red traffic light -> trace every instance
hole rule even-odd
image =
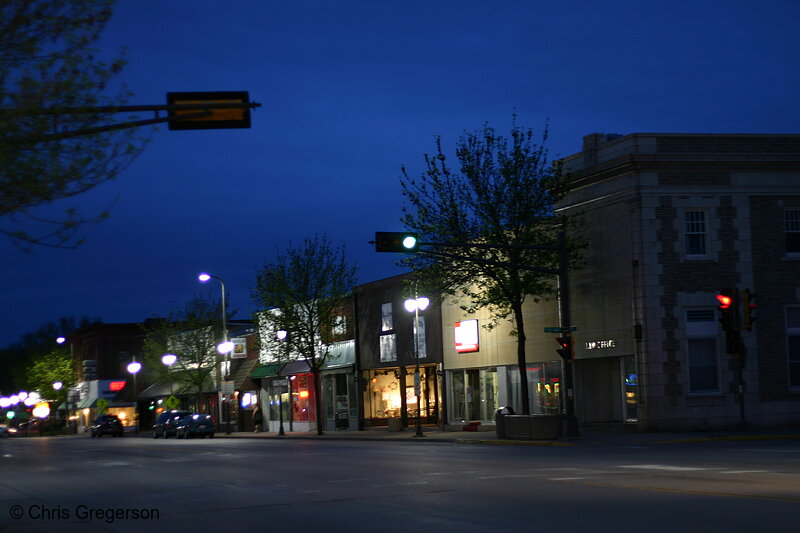
[[[571,336],[564,336],[555,338],[556,342],[560,345],[560,348],[556,350],[559,355],[565,360],[569,360],[573,359],[572,340]]]
[[[722,294],[717,294],[716,298],[720,303],[719,307],[722,309],[729,309],[733,302],[733,297]]]

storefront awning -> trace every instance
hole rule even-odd
[[[286,363],[280,362],[274,362],[260,365],[256,367],[250,375],[251,379],[261,379],[273,377],[277,377],[279,373],[285,364]]]
[[[289,376],[299,374],[305,374],[311,372],[309,363],[304,359],[300,359],[302,360],[297,360],[288,362],[281,370],[280,375],[283,376]]]
[[[251,375],[254,368],[258,363],[257,359],[247,359],[241,361],[232,375],[231,378],[234,382],[234,386],[235,390],[242,390],[246,382],[248,383],[248,388],[253,386],[252,382],[247,382]]]

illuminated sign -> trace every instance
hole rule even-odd
[[[478,320],[474,319],[456,322],[454,329],[455,333],[455,348],[458,353],[466,353],[479,351],[479,343]]]
[[[123,389],[126,385],[126,381],[122,380],[123,381],[111,381],[108,386],[108,390],[111,391],[119,391]]]
[[[585,350],[605,349],[616,348],[616,341],[613,339],[609,339],[607,340],[601,340],[585,342]]]

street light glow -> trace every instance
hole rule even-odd
[[[417,297],[419,298],[405,300],[404,305],[405,309],[409,312],[413,312],[417,310],[421,311],[425,310],[428,306],[430,302],[427,297]]]
[[[63,383],[61,381],[57,381],[53,383],[53,389],[57,391],[61,389],[63,387]]]
[[[404,247],[409,250],[414,248],[417,244],[417,238],[413,236],[409,235],[404,238],[402,242],[403,247]]]
[[[213,277],[207,273],[202,273],[198,275],[198,279],[201,283],[205,283],[209,281],[209,280]]]
[[[227,341],[220,343],[217,347],[218,352],[221,354],[226,354],[230,352],[234,349],[234,343],[230,341]]]
[[[56,342],[59,344],[63,344],[66,342],[66,338],[62,336],[60,336],[56,338]]]
[[[130,363],[127,366],[127,371],[132,374],[134,374],[134,375],[140,371],[142,367],[141,363],[135,361]]]
[[[174,354],[164,354],[161,359],[161,360],[164,365],[169,366],[173,365],[177,360],[177,356]]]

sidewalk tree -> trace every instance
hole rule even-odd
[[[434,155],[424,154],[426,168],[419,178],[411,177],[403,166],[401,184],[406,203],[401,220],[407,229],[417,233],[422,244],[434,243],[409,257],[404,262],[418,272],[421,283],[427,283],[432,294],[439,292],[453,297],[469,314],[480,308],[487,308],[495,319],[486,327],[495,327],[500,320],[510,320],[513,325],[512,335],[517,337],[517,353],[523,414],[530,414],[525,345],[526,338],[523,305],[527,300],[538,301],[556,296],[555,275],[523,269],[528,266],[558,269],[558,252],[526,249],[530,246],[556,246],[559,232],[577,226],[578,220],[560,215],[555,208],[556,202],[567,193],[567,183],[559,165],[549,163],[545,146],[549,132],[546,127],[538,143],[533,131],[517,126],[515,120],[508,139],[487,125],[475,132],[466,132],[457,143],[455,153],[458,168],[450,168],[438,136]],[[571,263],[578,263],[580,246],[573,242]]]
[[[143,344],[143,373],[146,379],[154,381],[169,380],[175,384],[174,393],[179,394],[195,394],[196,404],[199,409],[199,398],[204,388],[211,388],[214,384],[220,356],[217,352],[217,346],[221,341],[223,335],[219,300],[195,296],[184,305],[173,310],[165,319],[149,319],[144,325],[145,333]],[[176,354],[177,358],[175,364],[168,368],[161,362],[162,356],[168,353]]]
[[[284,360],[295,354],[305,359],[313,376],[314,396],[317,421],[317,434],[323,434],[322,421],[320,371],[330,353],[329,334],[342,326],[343,312],[356,284],[356,267],[347,264],[344,247],[334,247],[326,235],[316,235],[297,247],[289,246],[284,252],[278,252],[274,261],[265,263],[257,272],[253,298],[256,304],[261,346]],[[280,331],[286,332],[284,339],[278,339],[274,333]]]
[[[115,96],[107,96],[108,87],[122,69],[124,62],[121,57],[100,59],[94,47],[112,12],[113,0],[72,0],[68,2],[54,2],[50,0],[0,0],[0,231],[22,250],[30,251],[33,246],[73,247],[79,244],[76,234],[81,224],[102,220],[107,214],[86,216],[71,207],[59,214],[51,204],[79,195],[117,176],[141,150],[142,144],[134,129],[65,138],[58,137],[62,133],[107,125],[116,121],[111,113],[81,112],[85,108],[99,106],[119,106],[127,101],[129,94],[123,87]]]
[[[72,358],[68,347],[57,346],[50,351],[35,358],[27,370],[27,389],[32,390],[37,390],[44,399],[53,400],[57,405],[66,402],[69,388],[76,384],[76,377]],[[60,390],[54,390],[53,384],[58,381],[62,383]]]

